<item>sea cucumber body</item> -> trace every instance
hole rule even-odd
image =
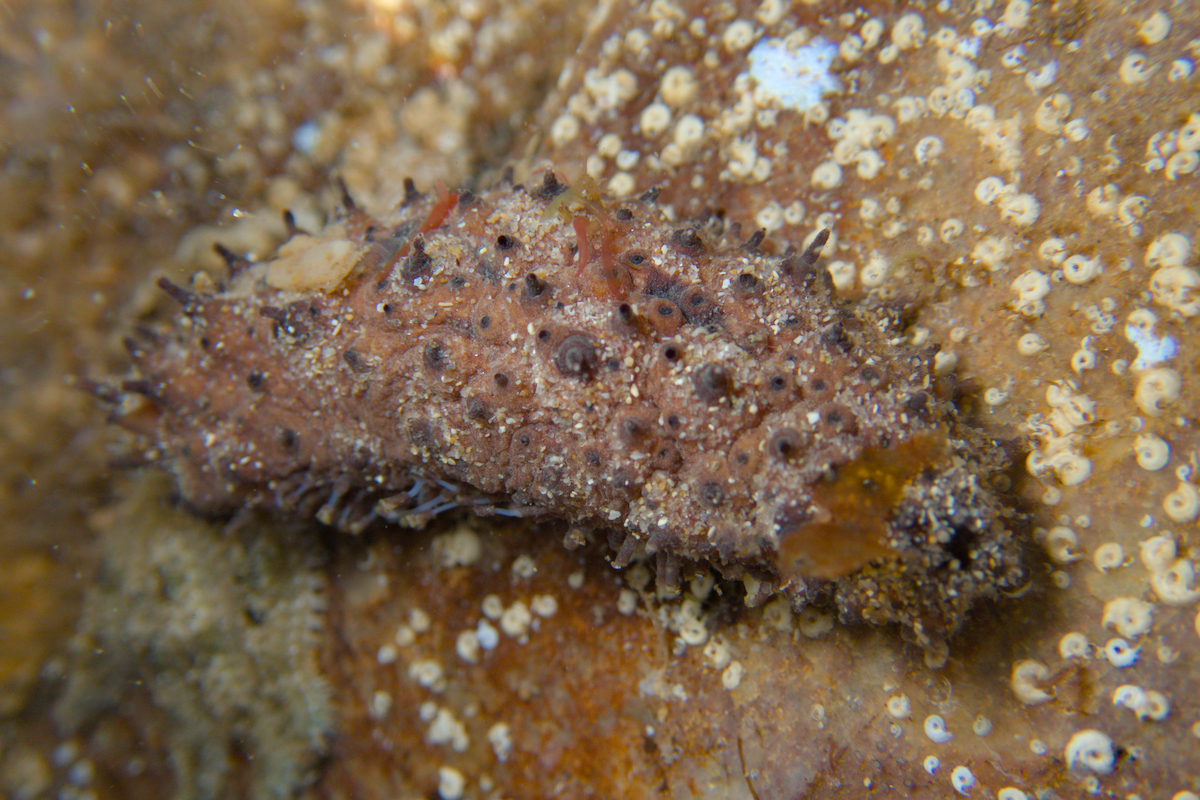
[[[819,595],[834,598],[845,618],[900,622],[922,642],[949,635],[973,600],[1021,579],[1006,510],[987,484],[1002,462],[996,450],[954,421],[951,409],[928,393],[927,357],[889,345],[882,333],[833,303],[818,268],[798,255],[770,258],[751,246],[711,243],[698,228],[669,225],[654,205],[632,201],[613,212],[573,213],[559,196],[566,188],[550,179],[531,189],[505,187],[463,198],[416,197],[377,220],[356,209],[314,236],[299,233],[270,261],[243,266],[221,292],[190,295],[181,324],[159,345],[133,351],[151,405],[132,413],[157,441],[161,459],[178,477],[182,498],[198,509],[225,514],[245,505],[268,505],[354,531],[379,518],[417,526],[448,505],[473,506],[481,513],[546,514],[610,533],[619,565],[652,552],[659,556],[660,580],[676,583],[681,564],[700,560],[748,583],[748,603],[782,590],[799,605]]]

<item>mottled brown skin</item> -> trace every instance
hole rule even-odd
[[[277,290],[282,261],[239,265],[227,288],[209,296],[176,291],[187,319],[158,347],[133,349],[142,380],[133,385],[152,405],[128,416],[128,424],[150,432],[189,505],[223,514],[251,504],[277,507],[353,531],[378,518],[419,526],[448,505],[474,506],[479,513],[546,514],[612,533],[617,565],[657,553],[661,581],[676,583],[681,561],[707,561],[728,577],[747,578],[747,603],[783,590],[797,604],[832,595],[845,619],[900,622],[922,643],[950,635],[973,600],[1019,581],[1020,570],[1006,512],[987,485],[1002,463],[991,446],[966,443],[947,405],[929,395],[927,358],[889,344],[882,333],[832,302],[814,252],[770,258],[750,243],[713,243],[700,228],[668,223],[650,201],[604,205],[547,177],[532,189],[502,187],[480,196],[414,196],[380,220],[352,207],[344,220],[310,239],[313,247],[348,239],[354,267],[335,285],[298,291]],[[907,461],[881,499],[870,477],[846,480],[861,462],[877,472],[892,458]]]

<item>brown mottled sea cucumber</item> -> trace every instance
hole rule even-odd
[[[180,325],[130,346],[139,376],[123,384],[119,421],[151,438],[189,506],[212,514],[265,505],[357,533],[377,520],[418,526],[451,507],[483,514],[548,515],[571,522],[569,545],[593,530],[607,532],[618,567],[653,554],[660,582],[675,586],[688,563],[703,562],[746,585],[749,604],[781,591],[795,603],[834,602],[843,620],[899,623],[919,642],[940,641],[956,630],[973,601],[1019,584],[1024,578],[1010,512],[993,488],[1005,464],[1000,448],[957,420],[953,407],[930,391],[929,353],[896,344],[881,327],[833,302],[818,257],[825,233],[778,258],[761,253],[762,233],[737,243],[702,226],[671,225],[649,197],[608,206],[593,192],[566,187],[550,172],[532,188],[503,184],[482,194],[419,194],[410,182],[404,203],[376,219],[347,199],[345,213],[314,235],[296,230],[271,260],[253,264],[226,253],[232,272],[226,285],[209,291],[162,284],[184,307]]]

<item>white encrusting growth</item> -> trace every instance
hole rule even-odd
[[[803,45],[794,36],[786,40],[771,38],[760,40],[751,50],[748,57],[750,75],[757,83],[756,97],[765,104],[774,104],[781,108],[803,112],[820,103],[823,95],[840,90],[840,81],[829,72],[832,61],[838,54],[838,46],[818,37]]]

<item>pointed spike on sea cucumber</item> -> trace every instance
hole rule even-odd
[[[621,543],[616,555],[612,560],[613,566],[619,569],[623,568],[629,565],[636,554],[639,541],[633,534],[627,534]]]
[[[279,323],[283,323],[287,321],[287,314],[280,308],[272,306],[261,306],[258,310],[260,316],[267,318]]]
[[[132,451],[119,456],[115,456],[106,462],[111,471],[124,470],[131,470],[149,466],[159,463],[156,449]],[[137,425],[124,423],[123,418],[117,418],[111,421],[120,425],[133,433],[148,436],[152,433],[153,427],[142,423]]]
[[[95,397],[101,401],[113,405],[118,405],[121,399],[120,392],[115,388],[108,384],[99,382],[88,378],[76,378],[75,383],[77,387]]]
[[[680,587],[680,578],[681,558],[667,550],[659,550],[656,555],[656,580],[659,591],[671,595],[678,594]]]
[[[140,436],[155,437],[157,419],[161,412],[152,406],[146,406],[131,414],[117,412],[110,416],[109,420],[123,428],[129,432]],[[141,466],[136,461],[129,466]],[[157,460],[150,458],[151,462]]]
[[[163,335],[147,325],[139,324],[134,327],[133,332],[138,339],[149,344],[156,346],[161,346],[164,341]]]
[[[648,205],[652,205],[656,203],[661,191],[661,187],[655,187],[648,190],[639,196],[638,200],[644,204]]]
[[[152,400],[157,401],[161,399],[155,386],[151,381],[144,379],[123,380],[120,386],[121,392],[138,394]]]
[[[354,213],[360,210],[349,191],[345,181],[341,176],[338,176],[337,183],[339,187],[342,205],[348,213]]]
[[[814,265],[820,255],[821,250],[828,240],[830,236],[830,230],[826,228],[821,230],[815,237],[803,253],[801,257],[802,261],[807,265]]]
[[[759,228],[749,238],[744,245],[744,249],[751,252],[757,252],[766,236],[766,230],[763,228]]]
[[[144,357],[146,353],[141,344],[132,337],[123,337],[122,343],[130,357],[136,361],[140,361]]]
[[[537,195],[546,200],[551,200],[563,191],[567,190],[568,186],[559,181],[553,170],[547,170],[544,176],[542,185],[537,189]]]
[[[236,254],[219,242],[215,242],[213,246],[214,251],[223,259],[226,264],[231,278],[235,277],[250,265],[250,261],[244,257]]]
[[[401,206],[406,207],[421,199],[422,196],[411,177],[406,177],[403,182],[404,194],[404,198]]]
[[[196,304],[196,295],[172,282],[168,279],[164,277],[160,277],[156,282],[159,288],[183,306],[186,311],[191,311]]]
[[[294,213],[290,209],[286,209],[282,212],[282,216],[287,235],[289,239],[299,234],[303,234],[307,235],[307,231],[302,229],[297,226]]]

